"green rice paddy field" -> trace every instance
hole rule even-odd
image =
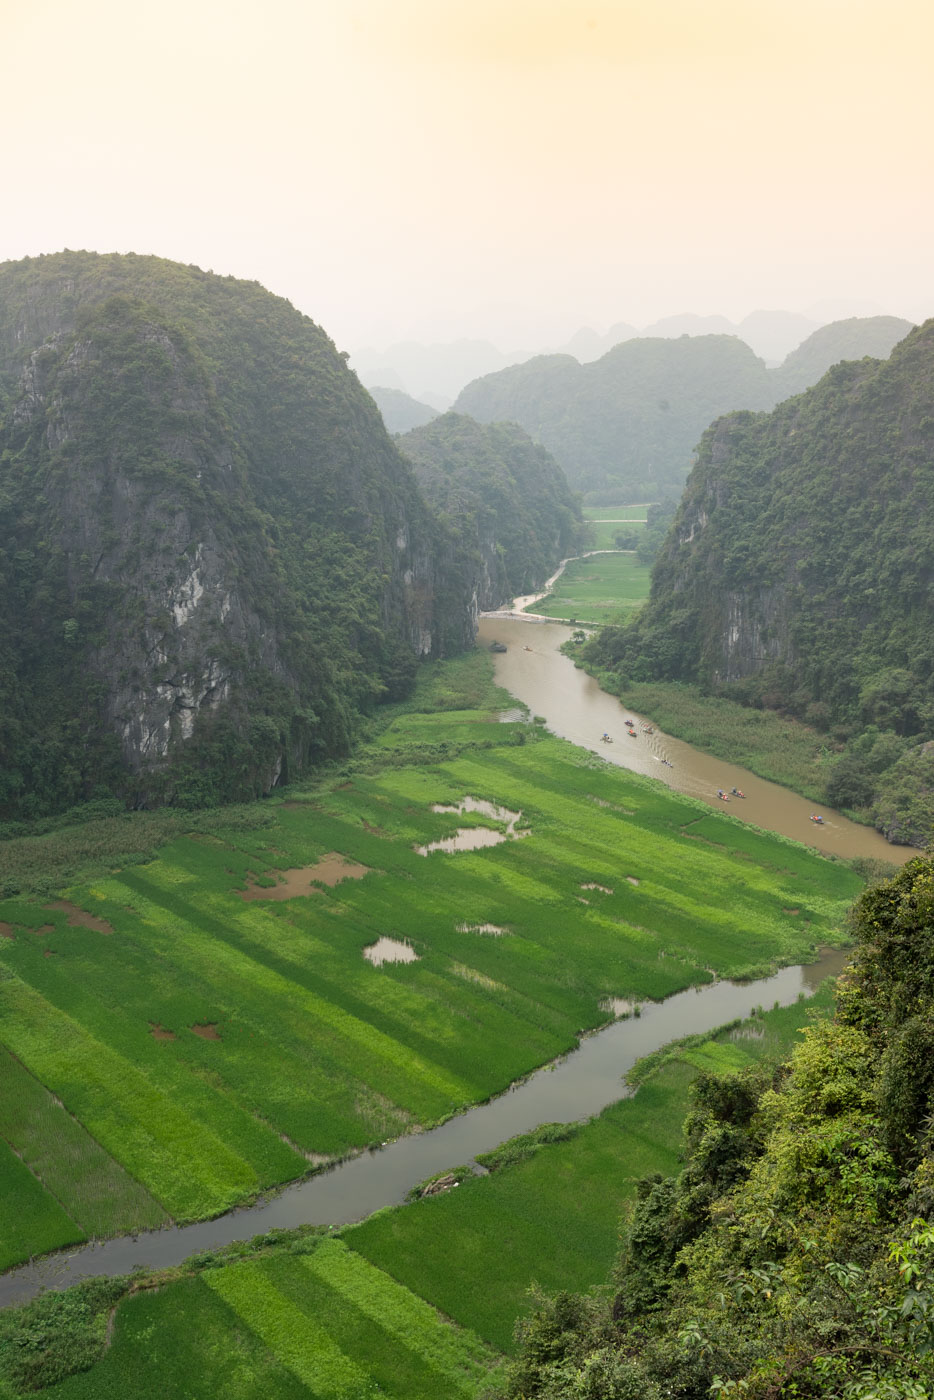
[[[399,715],[400,760],[420,727],[454,748],[459,726],[465,748],[440,762],[365,771],[278,804],[273,826],[177,837],[150,862],[100,874],[67,890],[62,901],[0,901],[0,1184],[18,1209],[3,1212],[0,1239],[2,1265],[82,1238],[209,1216],[311,1170],[314,1164],[451,1115],[572,1047],[579,1028],[601,1024],[604,997],[660,998],[687,985],[798,959],[838,937],[843,913],[861,885],[855,873],[797,846],[756,832],[521,724],[485,724],[473,708],[465,722],[460,711]],[[420,855],[416,848],[474,826],[507,834],[508,816],[433,811],[468,796],[520,813],[515,836],[487,849]],[[410,944],[418,960],[372,967],[362,952],[383,936]],[[285,871],[299,871],[309,892],[286,898]],[[325,861],[336,855],[366,872]]]
[[[599,624],[624,619],[644,602],[649,594],[651,567],[640,563],[633,553],[618,552],[592,555],[573,560],[568,564],[556,583],[553,591],[540,601],[530,605],[525,611],[580,622]]]
[[[212,1400],[296,1400],[307,1397],[329,1400],[367,1400],[376,1396],[405,1400],[467,1400],[485,1390],[501,1365],[501,1357],[470,1332],[451,1325],[435,1309],[336,1239],[305,1235],[290,1244],[219,1266],[188,1271],[187,1276],[147,1280],[126,1297],[117,1312],[111,1345],[97,1365],[66,1378],[47,1392],[68,1400]]]
[[[262,806],[263,821],[219,816],[147,853],[142,833],[123,846],[112,829],[11,843],[7,868],[27,891],[46,850],[48,870],[84,872],[56,894],[0,901],[0,1267],[79,1240],[211,1215],[314,1169],[315,1163],[451,1115],[573,1046],[580,1028],[603,1023],[603,997],[657,998],[715,975],[752,974],[839,940],[843,914],[862,884],[850,868],[736,822],[547,736],[527,721],[495,722],[512,701],[492,686],[490,657],[480,652],[451,666],[425,668],[416,701],[397,710],[338,779]],[[563,1140],[446,1194],[378,1215],[337,1235],[305,1231],[255,1247],[240,1246],[123,1290],[105,1355],[105,1331],[122,1286],[91,1308],[80,1289],[0,1317],[0,1397],[49,1385],[61,1350],[60,1397],[395,1397],[480,1396],[495,1378],[530,1286],[584,1288],[604,1280],[615,1249],[617,1220],[640,1175],[676,1169],[688,1084],[700,1068],[730,1069],[784,1049],[807,1013],[803,1004],[760,1020],[761,1039],[720,1037],[664,1056],[642,1088]],[[417,960],[372,966],[362,951],[384,936],[409,945]],[[423,855],[416,849],[478,827],[499,844]],[[498,810],[455,810],[467,796]],[[121,868],[111,851],[135,852]]]
[[[344,1239],[353,1248],[500,1350],[512,1351],[514,1323],[530,1310],[529,1289],[533,1284],[546,1292],[583,1291],[606,1281],[618,1247],[618,1224],[640,1178],[656,1173],[671,1175],[680,1169],[681,1130],[690,1084],[700,1070],[731,1074],[756,1061],[784,1059],[812,1013],[830,1010],[830,990],[824,987],[816,996],[785,1009],[776,1009],[706,1041],[673,1049],[632,1098],[622,1099],[579,1128],[569,1140],[543,1146],[522,1162],[493,1171],[489,1177],[465,1179],[457,1190],[427,1197],[410,1206],[382,1211],[344,1231]]]
[[[673,1050],[633,1098],[615,1104],[560,1143],[550,1144],[482,1179],[465,1179],[460,1189],[378,1214],[340,1236],[303,1232],[198,1258],[172,1273],[140,1280],[104,1299],[101,1324],[123,1290],[106,1353],[101,1325],[81,1323],[75,1332],[95,1338],[83,1361],[87,1368],[48,1391],[65,1400],[197,1400],[224,1397],[397,1397],[409,1400],[481,1396],[501,1373],[502,1353],[512,1351],[514,1322],[531,1307],[528,1289],[533,1281],[545,1289],[585,1289],[605,1282],[615,1253],[618,1221],[639,1176],[676,1171],[687,1086],[699,1070],[734,1071],[758,1059],[781,1059],[813,1009],[829,1007],[826,990],[809,1002],[763,1014],[737,1030]],[[36,1338],[55,1329],[54,1294],[26,1310],[21,1332],[10,1314],[7,1347],[0,1319],[0,1389],[15,1365],[15,1338],[23,1337],[24,1371],[36,1365]]]

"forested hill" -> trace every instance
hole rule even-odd
[[[450,542],[422,498],[409,465],[388,437],[376,407],[325,333],[285,301],[252,284],[149,257],[64,253],[0,266],[0,815],[37,814],[112,792],[139,801],[204,802],[250,795],[348,747],[359,713],[407,688],[419,656],[460,648],[472,635],[467,582],[450,576]]]
[[[563,473],[550,454],[514,424],[481,425],[467,416],[450,412],[398,439],[399,447],[412,462],[424,493],[458,542],[459,560],[456,573],[471,577],[479,609],[494,609],[516,596],[539,588],[561,560],[580,548],[583,528],[578,501],[571,493]]]
[[[623,675],[691,680],[748,702],[781,708],[829,732],[846,749],[828,771],[827,801],[867,811],[890,839],[925,845],[934,827],[934,322],[930,320],[897,345],[888,361],[847,362],[834,367],[817,386],[766,414],[738,413],[722,418],[707,431],[674,524],[655,566],[650,602],[629,629],[608,629],[587,648],[591,664]]]
[[[771,370],[736,336],[719,334],[626,340],[592,363],[581,365],[570,355],[542,356],[474,381],[462,391],[453,408],[485,422],[516,421],[555,455],[573,487],[593,501],[654,500],[681,492],[700,435],[714,418],[736,409],[764,409],[816,382],[830,365],[842,359],[887,355],[911,324],[889,316],[835,322],[814,333],[777,369]]]
[[[877,316],[869,318],[851,318],[831,323],[816,330],[771,373],[777,402],[811,387],[835,364],[843,360],[856,360],[867,356],[882,359],[888,357],[894,346],[912,330],[912,323],[899,317]]]
[[[713,418],[733,407],[762,408],[770,404],[766,367],[745,344],[730,335],[628,340],[593,362],[582,366],[570,356],[544,356],[474,382],[463,390],[453,407],[484,422],[511,420],[517,422],[556,456],[573,488],[596,497],[601,490],[643,501],[681,490],[698,436]]]

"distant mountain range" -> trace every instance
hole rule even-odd
[[[728,334],[740,337],[767,365],[776,366],[821,326],[846,318],[875,316],[873,307],[826,302],[812,308],[809,314],[777,310],[755,310],[736,323],[721,315],[702,316],[690,313],[665,317],[641,328],[619,320],[603,334],[586,325],[562,344],[504,352],[488,340],[463,339],[442,343],[400,342],[380,351],[370,347],[353,350],[350,361],[364,385],[399,390],[443,412],[470,381],[543,354],[569,354],[583,364],[597,360],[618,344],[636,338],[676,338],[682,335]]]
[[[477,379],[460,393],[454,408],[483,422],[515,421],[556,457],[573,487],[597,503],[623,499],[652,500],[680,493],[691,466],[693,451],[707,425],[724,413],[738,409],[765,410],[816,382],[834,364],[844,359],[883,358],[912,329],[909,322],[892,317],[853,318],[818,329],[777,368],[769,369],[738,336],[721,334],[640,337],[621,342],[598,360],[585,364],[566,354],[542,356]]]
[[[373,386],[369,391],[380,410],[387,431],[392,434],[406,433],[431,421],[438,416],[438,411],[430,405],[419,401],[397,388]]]

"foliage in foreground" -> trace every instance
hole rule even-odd
[[[547,1300],[522,1331],[522,1349],[506,1392],[511,1400],[623,1400],[717,1400],[842,1397],[848,1400],[923,1400],[934,1388],[934,1167],[931,1116],[934,1101],[934,858],[911,861],[895,878],[864,893],[851,920],[860,948],[841,986],[836,1019],[814,1026],[777,1080],[756,1073],[698,1078],[686,1131],[687,1162],[679,1177],[647,1179],[626,1225],[610,1301],[564,1293]]]

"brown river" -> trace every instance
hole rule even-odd
[[[825,806],[819,806],[785,788],[757,777],[747,770],[714,757],[660,731],[652,719],[625,708],[559,650],[574,629],[527,615],[498,613],[481,616],[477,643],[502,642],[508,650],[495,654],[496,680],[535,714],[543,716],[549,731],[601,756],[607,761],[659,780],[730,815],[811,846],[825,854],[840,857],[874,857],[899,865],[918,854],[915,848],[892,845],[871,828],[856,824]],[[746,795],[726,803],[717,798],[718,788],[728,794],[734,787]],[[634,719],[636,738],[630,737],[624,720]],[[824,818],[820,826],[811,820],[812,814]],[[650,725],[655,732],[646,734],[643,725]],[[614,742],[602,742],[604,731]]]

